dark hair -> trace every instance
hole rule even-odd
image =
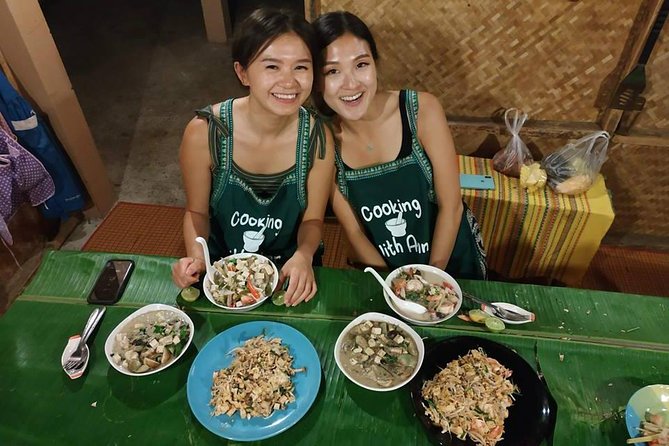
[[[248,17],[244,19],[234,32],[231,48],[232,57],[233,61],[239,62],[242,67],[246,69],[255,59],[264,50],[278,37],[287,33],[294,33],[302,39],[308,48],[315,65],[317,50],[315,34],[311,26],[304,18],[293,11],[268,8],[261,8],[252,12]]]
[[[378,60],[378,53],[376,44],[371,32],[367,25],[358,16],[346,11],[337,11],[324,14],[317,18],[312,25],[316,34],[318,46],[319,60],[321,64],[324,62],[325,50],[330,44],[340,37],[348,33],[367,42],[369,46],[374,60]]]
[[[374,60],[378,60],[379,56],[374,38],[369,28],[358,16],[346,11],[336,11],[324,14],[317,18],[312,25],[316,34],[318,58],[316,60],[317,69],[320,72],[325,62],[326,48],[337,39],[346,34],[350,34],[367,42]],[[336,113],[323,101],[322,92],[314,93],[316,89],[312,93],[313,100],[316,106],[321,113],[327,116],[332,116]]]

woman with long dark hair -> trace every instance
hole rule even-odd
[[[198,281],[205,269],[202,248],[194,241],[197,236],[207,238],[213,259],[239,252],[257,252],[270,258],[281,267],[281,280],[290,279],[285,296],[285,305],[296,305],[313,297],[317,289],[312,264],[321,262],[316,253],[321,241],[323,219],[333,172],[332,140],[323,127],[302,105],[310,96],[313,82],[315,45],[313,30],[305,20],[292,12],[261,9],[252,13],[237,30],[232,43],[232,54],[236,76],[249,91],[247,96],[229,99],[200,111],[185,129],[180,151],[180,162],[187,198],[187,207],[184,219],[184,237],[188,256],[179,260],[173,267],[173,280],[180,287],[186,287]]]
[[[388,91],[378,89],[376,65],[378,54],[372,33],[363,21],[351,13],[342,11],[324,14],[313,23],[319,42],[321,71],[318,75],[316,101],[321,111],[334,117],[336,132],[336,183],[331,198],[333,208],[349,239],[359,262],[376,266],[396,267],[412,263],[433,264],[457,277],[486,278],[486,262],[478,226],[472,214],[462,200],[460,191],[458,160],[443,109],[432,94],[410,90]]]

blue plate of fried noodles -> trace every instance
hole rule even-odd
[[[200,423],[211,432],[226,439],[237,441],[258,441],[275,436],[295,425],[308,411],[317,396],[321,380],[321,369],[319,357],[311,342],[299,331],[287,325],[269,321],[255,321],[237,325],[224,331],[213,338],[200,350],[189,371],[187,382],[187,397],[191,410]],[[251,361],[241,360],[243,353],[247,359],[257,352],[265,352],[262,357],[269,361],[279,361],[284,346],[288,354],[292,359],[292,366],[288,365],[291,386],[284,381],[280,390],[269,392],[264,383],[272,381],[263,376],[255,380],[253,386],[246,372],[233,373],[230,367],[237,356],[237,369],[252,370],[246,367]],[[243,389],[254,388],[258,394],[258,384],[261,393],[278,398],[287,394],[286,388],[290,386],[294,400],[278,403],[269,396],[256,402],[252,407],[236,402],[237,395],[243,393]],[[275,338],[280,339],[280,346],[269,347],[265,342]],[[255,346],[242,348],[250,339],[263,336],[260,342],[250,341]],[[215,383],[213,373],[228,368],[224,377],[220,374]],[[276,370],[272,367],[259,367],[255,373],[262,373],[266,370]],[[226,413],[215,415],[215,408]],[[231,407],[240,408],[232,413]],[[240,415],[253,415],[250,419]],[[211,393],[215,384],[216,391]],[[264,347],[257,347],[259,343]]]

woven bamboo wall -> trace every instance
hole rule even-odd
[[[562,0],[538,2],[527,0],[520,1],[418,0],[409,2],[401,0],[358,1],[354,0],[321,0],[321,12],[347,10],[361,17],[371,28],[377,41],[381,57],[381,75],[384,86],[391,88],[410,87],[431,92],[439,97],[448,114],[482,117],[491,115],[500,107],[522,107],[535,120],[595,121],[598,113],[595,103],[601,83],[615,68],[642,0],[606,1],[576,1]]]
[[[669,25],[665,24],[657,42],[649,62],[646,68],[647,87],[643,95],[646,99],[646,105],[639,115],[634,126],[634,130],[651,130],[669,132]]]
[[[613,149],[609,154],[609,158],[603,166],[602,171],[606,179],[606,183],[611,192],[614,210],[616,215],[609,235],[636,234],[651,236],[666,237],[669,232],[669,220],[668,216],[669,204],[669,176],[666,172],[667,147],[635,146],[626,144]]]

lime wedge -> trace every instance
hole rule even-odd
[[[278,291],[272,295],[272,303],[278,306],[284,305],[285,291],[286,290],[280,290]]]
[[[198,299],[200,295],[200,291],[196,288],[192,287],[187,287],[182,290],[180,294],[183,300],[187,302],[193,302]]]
[[[471,309],[473,310],[469,310],[468,315],[473,322],[480,323],[485,323],[485,320],[490,317],[490,315],[479,309]]]
[[[493,316],[490,316],[485,319],[485,325],[487,329],[493,332],[499,332],[505,329],[505,325],[503,321],[502,320],[498,318]]]

